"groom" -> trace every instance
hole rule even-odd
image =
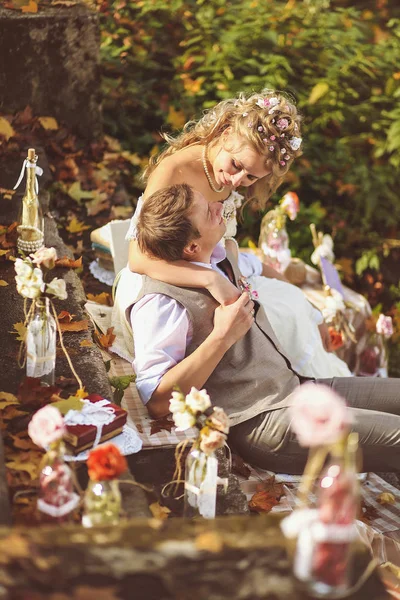
[[[301,473],[304,467],[307,451],[299,446],[289,427],[288,409],[293,391],[307,379],[295,372],[285,356],[261,306],[245,290],[234,304],[220,307],[206,289],[177,287],[143,276],[143,285],[139,296],[128,310],[134,332],[135,346],[135,367],[139,392],[151,415],[158,418],[168,414],[172,387],[178,384],[185,394],[193,386],[199,389],[205,387],[213,402],[223,408],[231,418],[230,442],[244,459],[261,467],[283,472]],[[202,195],[184,183],[158,191],[145,201],[138,222],[138,243],[142,252],[161,260],[171,261],[184,259],[204,268],[215,269],[239,286],[241,277],[235,256],[229,255],[218,245],[225,231],[221,203],[208,203]],[[400,463],[400,387],[397,379],[353,378],[335,378],[317,381],[330,386],[347,399],[363,449],[365,470],[398,470]]]

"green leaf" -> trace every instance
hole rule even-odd
[[[116,376],[109,378],[110,385],[116,389],[125,390],[130,384],[136,380],[136,375],[132,374],[133,375],[121,376],[118,377]]]

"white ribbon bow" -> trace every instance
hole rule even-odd
[[[39,167],[34,163],[25,159],[23,163],[19,177],[17,182],[13,188],[15,190],[18,188],[23,178],[25,170],[25,168],[31,168],[35,169],[35,190],[37,195],[39,192],[39,186],[37,176],[41,176],[43,173],[43,169]]]
[[[66,425],[94,425],[97,429],[96,437],[92,447],[97,446],[101,438],[103,426],[111,423],[114,419],[115,415],[115,411],[113,407],[109,406],[110,403],[106,398],[97,402],[92,402],[88,400],[82,400],[83,404],[82,410],[69,410],[65,416],[64,421]]]

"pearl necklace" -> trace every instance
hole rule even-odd
[[[220,189],[216,188],[213,182],[207,166],[207,159],[208,161],[207,152],[207,145],[203,146],[202,159],[203,168],[209,184],[211,188],[214,192],[218,193],[222,192],[225,188],[223,185]]]

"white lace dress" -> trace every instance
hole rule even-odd
[[[352,375],[346,364],[335,355],[324,350],[318,327],[322,319],[320,313],[310,304],[301,290],[294,285],[275,279],[266,278],[260,275],[253,275],[254,272],[261,272],[261,266],[257,258],[246,253],[240,253],[239,265],[244,276],[248,277],[253,289],[258,291],[258,300],[262,305],[281,345],[295,370],[303,375],[317,378]],[[137,296],[140,291],[141,279],[139,275],[131,273],[126,269],[122,274],[117,290],[116,301],[113,311],[113,323],[118,340],[116,351],[125,358],[133,360],[133,341],[131,329],[124,312]],[[224,204],[224,218],[227,226],[225,238],[235,237],[237,228],[237,210],[241,205],[243,197],[234,190]],[[140,198],[127,235],[128,239],[135,239],[138,215],[141,209],[142,199]]]

